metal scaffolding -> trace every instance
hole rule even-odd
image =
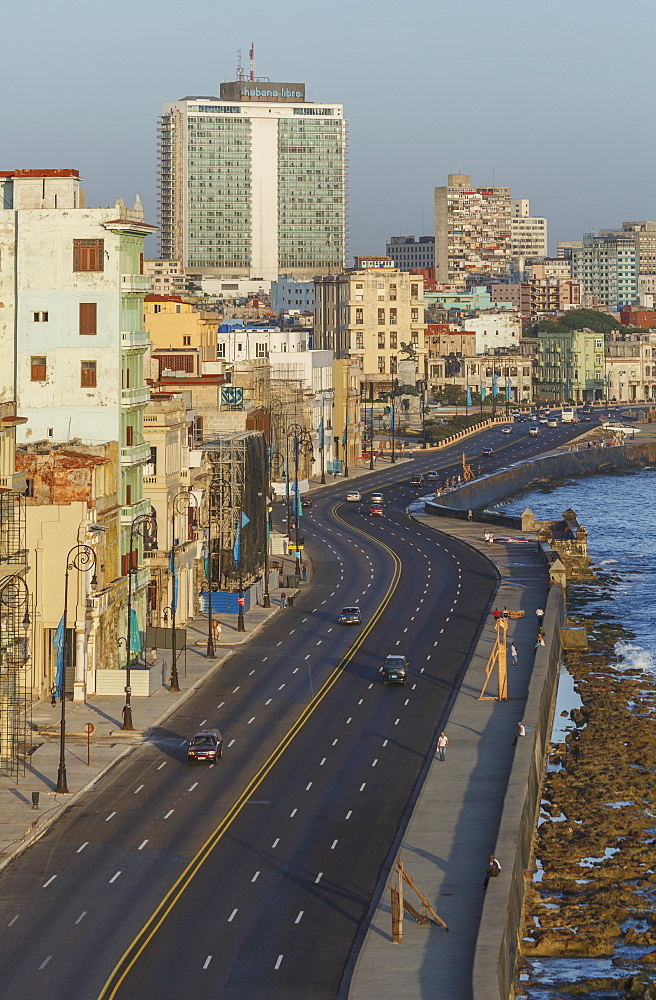
[[[25,773],[31,700],[31,687],[29,669],[30,656],[29,652],[30,600],[24,574],[27,570],[27,554],[25,548],[25,508],[23,498],[14,492],[0,493],[0,775],[11,777],[16,780]]]

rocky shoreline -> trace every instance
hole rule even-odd
[[[589,597],[597,598],[616,581],[602,575],[594,583],[576,584],[568,595],[571,623],[588,629],[589,650],[565,653],[564,664],[572,676],[582,704],[568,713],[573,724],[562,743],[552,744],[544,786],[541,813],[534,846],[535,871],[529,873],[525,898],[522,952],[526,958],[608,958],[614,975],[589,979],[567,976],[542,994],[537,977],[535,995],[558,997],[585,996],[598,1000],[621,997],[656,998],[656,868],[653,854],[656,832],[656,682],[649,673],[618,658],[616,643],[629,643],[633,635],[604,615],[586,609]],[[529,965],[524,961],[518,995],[533,984]]]

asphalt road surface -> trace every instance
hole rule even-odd
[[[332,1000],[345,990],[344,970],[361,937],[381,869],[392,851],[497,584],[494,569],[481,555],[412,521],[404,509],[423,490],[407,486],[410,472],[438,469],[444,478],[459,467],[461,445],[445,452],[417,456],[412,465],[387,466],[366,480],[366,492],[380,488],[386,501],[384,517],[369,517],[369,503],[343,503],[347,483],[341,479],[319,493],[301,525],[314,564],[314,579],[292,607],[277,616],[178,709],[147,745],[136,748],[0,876],[0,999],[109,1000],[170,1000],[202,995],[229,1000],[302,997],[306,1000]],[[540,438],[528,437],[528,424],[518,424],[508,436],[493,428],[465,445],[470,461],[485,446],[496,453],[482,462],[484,472],[551,447],[581,432],[582,427],[541,428]],[[215,766],[188,767],[185,742],[203,725],[221,728],[225,741],[224,758]],[[406,654],[412,669],[407,686],[382,686],[378,671],[386,654]],[[362,626],[337,625],[340,607],[354,604],[362,607]]]

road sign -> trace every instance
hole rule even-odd
[[[243,404],[243,388],[235,386],[223,386],[221,389],[221,405],[236,408],[241,408]]]

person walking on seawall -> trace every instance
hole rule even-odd
[[[492,855],[490,855],[489,862],[484,883],[484,890],[487,889],[490,878],[498,877],[501,871],[501,866],[498,860]]]
[[[493,613],[493,615],[496,623],[501,616],[501,613],[498,608],[495,607]]]
[[[514,642],[510,645],[511,661],[512,666],[517,666],[518,662],[518,652]]]
[[[282,592],[280,596],[280,600],[281,608],[286,608],[287,604],[287,596],[285,592]]]
[[[541,607],[537,607],[536,612],[537,621],[539,629],[541,629],[543,624],[544,615],[544,611]]]
[[[446,748],[448,744],[448,739],[443,731],[438,738],[437,743],[437,748],[440,761],[445,761],[445,756]]]

